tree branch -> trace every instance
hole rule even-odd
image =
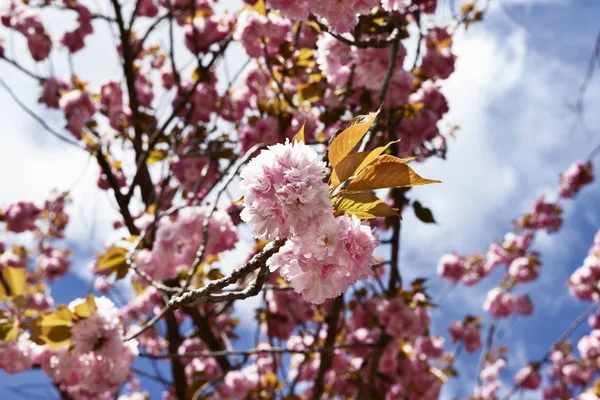
[[[337,334],[338,321],[344,302],[343,293],[333,301],[332,313],[327,316],[327,337],[324,346],[326,348],[331,348],[335,342]],[[320,358],[319,367],[312,392],[312,400],[320,400],[324,391],[324,378],[326,373],[329,369],[333,361],[333,352],[320,352]]]

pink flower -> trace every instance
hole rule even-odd
[[[80,90],[73,90],[66,93],[60,98],[59,105],[60,109],[64,112],[68,122],[67,127],[76,138],[81,138],[83,128],[86,122],[87,122],[91,119],[95,112],[95,107],[88,93]]]
[[[60,277],[67,273],[70,265],[70,261],[68,258],[71,252],[50,247],[49,245],[44,245],[41,253],[36,260],[36,265],[43,273],[47,279],[52,280]]]
[[[308,0],[267,0],[267,2],[273,9],[277,9],[281,14],[284,18],[288,18],[294,20],[300,20],[308,18],[309,13],[308,4]]]
[[[416,347],[419,352],[423,354],[427,357],[435,359],[440,358],[443,354],[444,337],[439,336],[435,336],[431,337],[429,336],[427,337],[422,337],[418,338],[416,343]]]
[[[71,330],[71,348],[65,346],[51,352],[42,363],[42,368],[50,378],[73,397],[78,398],[99,398],[118,389],[125,381],[129,375],[131,365],[138,353],[137,340],[123,341],[123,330],[118,317],[118,310],[110,300],[104,297],[95,298],[97,310],[87,318],[74,321]],[[85,300],[78,299],[68,304],[71,310]]]
[[[230,21],[215,15],[210,15],[210,16],[194,18],[191,24],[185,26],[185,44],[189,51],[195,54],[207,51],[212,44],[221,41],[229,34],[230,28]]]
[[[527,316],[532,314],[534,309],[534,304],[530,297],[526,295],[518,295],[513,297],[513,302],[514,312],[519,314],[523,316]]]
[[[140,0],[136,10],[136,15],[152,18],[157,17],[159,10],[156,3],[156,0]]]
[[[508,270],[508,274],[517,282],[524,283],[532,281],[537,279],[539,272],[540,264],[536,256],[532,255],[527,257],[518,257],[512,261]]]
[[[255,236],[267,238],[285,237],[306,230],[311,224],[319,221],[324,214],[333,214],[328,187],[323,181],[326,171],[325,163],[321,161],[317,153],[304,143],[276,144],[263,151],[249,162],[240,174],[242,181],[241,187],[244,198],[245,207],[241,214],[241,218],[252,225],[252,231]]]
[[[42,94],[39,100],[39,102],[44,104],[48,107],[58,109],[59,107],[59,101],[61,96],[61,92],[68,89],[68,84],[60,80],[53,78],[49,78],[44,81],[42,87]]]
[[[28,334],[21,334],[18,338],[4,341],[0,341],[0,369],[9,374],[17,374],[25,371],[32,367],[34,363],[34,358],[40,351],[39,346],[29,340]]]
[[[454,321],[450,324],[449,329],[453,343],[459,341],[463,341],[465,345],[465,350],[470,353],[479,350],[481,347],[481,331],[480,324],[477,319],[467,317],[464,322],[458,321]]]
[[[271,13],[265,16],[250,10],[244,10],[238,16],[236,28],[234,32],[234,39],[240,41],[247,53],[251,57],[260,57],[265,54],[274,55],[279,52],[279,47],[291,34],[292,29],[291,22]]]
[[[453,283],[460,281],[462,277],[465,272],[462,258],[455,254],[448,254],[441,257],[438,263],[437,270],[438,275],[444,278]]]
[[[540,386],[541,382],[541,377],[538,369],[530,365],[527,365],[517,372],[514,378],[515,383],[522,388],[527,389],[536,389]]]
[[[199,248],[203,241],[203,224],[208,212],[207,207],[194,207],[181,214],[176,220],[161,220],[157,231],[151,259],[147,259],[147,254],[140,262],[148,267],[141,267],[152,273],[158,279],[166,279],[175,277],[178,273],[190,269],[196,257]],[[212,215],[208,227],[208,238],[204,254],[204,258],[210,255],[215,255],[227,250],[233,249],[238,238],[236,229],[227,213],[221,210],[215,210]]]
[[[421,69],[424,74],[431,79],[447,79],[454,71],[454,65],[456,57],[451,52],[452,39],[446,29],[440,27],[436,27],[430,31],[426,38],[426,42],[427,50],[422,60]]]
[[[8,206],[4,213],[4,221],[7,225],[7,229],[16,233],[19,233],[27,231],[32,231],[38,229],[35,223],[42,211],[31,202],[19,201]]]
[[[406,305],[403,299],[399,298],[394,298],[390,300],[383,300],[378,306],[378,315],[380,323],[382,324],[388,334],[400,338],[413,336],[420,325],[415,314],[411,308]]]
[[[491,290],[488,294],[483,306],[484,310],[488,312],[493,316],[499,318],[506,318],[514,312],[515,305],[513,297],[511,293],[505,292],[500,288],[497,287]]]
[[[321,304],[327,299],[336,297],[345,291],[349,285],[369,275],[372,262],[372,253],[379,243],[377,237],[373,235],[369,225],[362,224],[358,218],[345,215],[335,218],[331,212],[319,218],[305,231],[292,236],[279,252],[268,260],[268,264],[273,271],[279,268],[282,276],[291,283],[297,293],[301,293],[305,300],[317,304]]]
[[[560,196],[563,198],[573,198],[579,191],[583,187],[593,182],[594,178],[593,168],[591,163],[584,163],[580,161],[575,161],[561,176],[561,184],[559,190]]]

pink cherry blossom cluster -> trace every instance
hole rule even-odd
[[[347,45],[326,34],[317,40],[316,62],[331,84],[337,86],[344,86],[350,77],[353,65],[355,68],[355,86],[374,91],[376,97],[381,87],[381,82],[384,81],[391,58],[390,49],[369,48],[363,49]],[[403,45],[399,43],[399,49],[396,56],[395,62],[397,66],[391,79],[393,90],[391,90],[389,100],[392,101],[392,106],[398,106],[405,102],[412,89],[412,76],[402,66],[407,53]]]
[[[183,120],[192,125],[209,122],[212,114],[217,110],[218,94],[216,90],[216,78],[213,76],[209,76],[207,81],[197,84],[191,81],[182,83],[181,88],[174,97],[172,103],[173,107],[179,107],[181,102],[184,101],[183,106],[178,114]],[[186,94],[190,91],[192,91],[190,97]]]
[[[530,229],[534,230],[539,229],[544,229],[549,233],[554,233],[558,231],[562,225],[562,209],[558,204],[545,201],[543,196],[535,201],[533,212],[522,217],[518,222],[519,226],[524,229]]]
[[[202,374],[204,378],[209,380],[217,377],[220,373],[220,369],[215,358],[211,357],[191,356],[186,357],[186,354],[200,353],[208,351],[208,349],[204,343],[198,338],[191,338],[183,341],[183,343],[178,347],[178,352],[185,367],[185,372],[187,376],[192,377],[196,374]]]
[[[415,9],[419,11],[427,14],[431,14],[435,12],[437,5],[437,0],[414,0],[410,1],[404,0],[381,0],[381,3],[384,10],[391,12],[400,11],[400,12],[404,11],[407,7],[410,9]]]
[[[449,110],[447,100],[433,81],[425,81],[417,91],[411,94],[408,98],[408,105],[413,108],[413,112],[408,112],[399,124],[398,133],[401,140],[399,144],[399,151],[401,156],[408,156],[416,151],[420,154],[427,155],[429,150],[425,147],[425,143],[429,142],[434,143],[442,138],[438,129],[438,123]]]
[[[233,21],[230,15],[213,15],[203,17],[195,17],[191,24],[185,26],[185,44],[188,50],[195,54],[207,51],[211,45],[225,39],[230,32]]]
[[[100,91],[100,110],[108,116],[110,126],[114,129],[120,131],[129,126],[130,111],[123,103],[123,93],[120,81],[112,79],[102,84]]]
[[[49,108],[58,109],[59,107],[59,101],[61,97],[61,93],[68,90],[69,86],[67,83],[53,77],[45,79],[42,86],[42,93],[39,100],[39,102],[45,105]]]
[[[68,121],[67,125],[67,129],[78,139],[82,137],[84,125],[92,118],[96,111],[96,108],[89,94],[85,91],[76,89],[63,93],[59,101],[59,107],[64,114]]]
[[[489,291],[483,306],[484,310],[494,317],[499,318],[505,318],[513,314],[518,314],[524,316],[530,315],[533,311],[534,304],[528,295],[516,295],[501,288],[497,287]]]
[[[448,78],[454,71],[454,66],[456,57],[451,51],[452,38],[446,29],[441,27],[435,27],[426,35],[425,42],[427,50],[422,60],[421,69],[422,73],[427,77],[434,80]]]
[[[347,2],[308,0],[300,0],[296,1],[286,0],[267,0],[268,4],[275,9],[279,10],[284,17],[294,20],[307,19],[310,13],[326,20],[329,25],[331,30],[338,33],[342,33],[350,31],[358,22],[359,14],[368,14],[373,8],[379,4],[379,0],[354,0]]]
[[[47,244],[44,244],[40,253],[36,259],[36,266],[45,277],[49,280],[53,280],[61,277],[67,273],[70,265],[70,261],[69,258],[70,252],[65,250],[54,248]]]
[[[4,212],[3,218],[8,230],[17,233],[28,231],[32,231],[37,230],[36,221],[40,215],[42,210],[40,209],[31,202],[19,201],[8,206]]]
[[[288,340],[291,334],[298,324],[303,324],[312,321],[315,313],[311,304],[303,300],[302,296],[292,291],[284,290],[268,290],[265,295],[265,299],[267,306],[267,311],[261,326],[262,333],[266,336],[270,335],[283,340]],[[274,275],[272,275],[271,282],[275,283]]]
[[[244,10],[239,14],[234,34],[234,39],[239,40],[242,45],[249,56],[257,58],[266,55],[273,56],[279,53],[279,48],[289,36],[292,32],[292,25],[290,21],[282,18],[272,13],[265,16],[253,10]]]
[[[17,338],[12,340],[0,341],[0,369],[9,374],[17,374],[27,370],[33,366],[39,356],[44,351],[41,347],[32,342],[29,338],[29,334],[23,333]]]
[[[211,187],[215,182],[217,177],[218,167],[216,162],[211,160],[205,156],[193,154],[186,154],[185,149],[181,150],[177,160],[172,165],[172,171],[174,175],[185,190],[191,193],[200,191],[200,196],[204,193],[207,187]]]
[[[319,160],[319,155],[310,147],[302,143],[293,143],[287,142],[283,144],[276,144],[269,147],[251,160],[240,173],[242,190],[245,206],[241,214],[242,220],[251,224],[252,232],[256,237],[271,239],[288,237],[302,234],[312,225],[317,225],[329,215],[333,216],[333,209],[329,196],[329,187],[324,181],[327,171],[325,163]],[[335,223],[331,220],[328,229]]]
[[[374,264],[372,257],[373,252],[380,242],[373,234],[370,226],[362,223],[357,217],[344,215],[334,218],[332,213],[316,218],[316,225],[312,225],[304,232],[292,236],[280,251],[267,262],[272,271],[279,269],[282,276],[290,282],[296,292],[301,293],[305,300],[317,304],[323,303],[326,299],[336,297],[341,294],[352,284],[361,279],[368,277],[371,272],[370,266]]]
[[[86,36],[91,35],[94,30],[91,22],[92,18],[91,14],[88,8],[81,4],[76,4],[73,8],[77,13],[78,16],[77,21],[79,25],[75,30],[65,33],[60,41],[71,53],[75,53],[84,48]]]
[[[1,15],[0,20],[5,27],[13,29],[26,37],[28,48],[33,59],[38,62],[47,59],[51,51],[53,46],[51,38],[47,33],[37,10],[24,6],[13,0],[11,0],[7,11]]]
[[[544,400],[551,400],[571,397],[576,390],[580,390],[589,384],[593,378],[595,373],[591,362],[586,360],[578,360],[571,354],[569,346],[563,346],[563,348],[559,348],[552,351],[550,355],[550,365],[548,368],[548,374],[551,380],[548,386],[544,387],[542,392]],[[585,341],[582,350],[585,350]]]
[[[106,393],[111,394],[123,384],[129,375],[132,362],[138,354],[137,341],[133,340],[123,342],[123,328],[118,317],[118,310],[108,298],[101,297],[95,299],[97,309],[90,317],[74,322],[71,331],[71,348],[64,346],[55,350],[47,349],[39,356],[37,360],[46,374],[62,389],[75,399],[102,398]],[[84,299],[76,299],[68,305],[73,312],[76,306],[84,302]]]
[[[539,365],[528,364],[522,368],[518,371],[514,378],[515,383],[519,385],[519,387],[526,389],[533,390],[538,389],[541,384],[542,379],[539,370]]]
[[[479,320],[468,316],[464,321],[453,321],[448,328],[451,335],[452,342],[463,342],[465,350],[469,353],[475,352],[481,348],[481,324]]]
[[[194,207],[187,210],[175,219],[164,219],[159,222],[154,245],[151,252],[138,253],[137,265],[155,280],[162,280],[176,277],[180,272],[189,270],[191,268],[203,239],[203,225],[208,213],[208,207]],[[212,213],[208,227],[208,238],[204,255],[215,255],[227,250],[233,249],[238,239],[237,231],[231,220],[228,213],[222,210],[216,210]]]
[[[600,295],[600,231],[595,235],[593,244],[590,249],[587,257],[583,260],[583,265],[576,270],[570,277],[568,283],[570,291],[573,295],[582,300],[589,301],[600,301]]]
[[[282,249],[268,261],[271,271],[279,269],[282,276],[291,283],[295,291],[302,294],[305,300],[319,304],[344,292],[349,285],[369,275],[373,251],[379,244],[370,227],[362,223],[358,218],[345,215],[335,218],[329,195],[329,187],[324,181],[326,170],[325,163],[318,160],[318,153],[303,143],[288,143],[276,144],[263,151],[248,163],[241,173],[245,207],[241,214],[243,220],[251,224],[253,235],[262,238],[289,238]]]
[[[497,392],[501,386],[501,382],[499,378],[499,375],[506,365],[506,360],[502,358],[498,358],[494,360],[486,360],[484,366],[479,375],[483,382],[483,386],[478,386],[476,393],[479,396],[484,399],[494,399]]]
[[[559,192],[560,197],[565,198],[572,198],[585,186],[591,183],[594,179],[593,169],[591,163],[584,163],[580,161],[575,161],[561,176],[561,182]]]

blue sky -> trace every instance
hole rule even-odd
[[[459,124],[461,128],[451,143],[447,161],[431,161],[417,167],[421,174],[442,180],[444,184],[416,189],[411,194],[433,210],[438,225],[424,225],[407,213],[403,225],[401,264],[405,282],[417,277],[430,277],[433,297],[445,287],[434,273],[439,256],[455,250],[462,254],[485,250],[490,242],[500,239],[511,227],[511,222],[525,212],[541,193],[554,194],[559,175],[573,160],[584,158],[599,141],[600,75],[590,83],[585,101],[585,129],[580,125],[573,129],[575,115],[570,107],[576,100],[600,26],[600,3],[594,0],[565,1],[503,0],[512,18],[493,0],[485,21],[456,36],[457,71],[443,89],[449,100],[451,110],[443,124]],[[600,185],[594,184],[565,206],[564,228],[556,235],[539,235],[535,245],[543,261],[541,279],[526,289],[536,303],[535,314],[531,318],[512,320],[504,326],[505,334],[499,344],[514,343],[512,357],[504,376],[506,383],[521,363],[541,357],[570,322],[588,307],[569,296],[565,283],[569,276],[581,263],[596,231],[600,228],[600,215],[597,208]],[[3,122],[0,167],[4,171],[0,207],[19,199],[42,200],[53,187],[69,188],[87,163],[87,157],[51,138],[0,91],[0,118]],[[74,273],[53,288],[58,304],[84,294],[89,284],[87,264],[110,231],[114,207],[105,194],[95,189],[96,166],[92,162],[87,168],[84,179],[73,191],[75,202],[67,240],[76,250]],[[433,333],[445,333],[449,320],[460,319],[467,313],[483,315],[481,305],[487,292],[498,280],[493,276],[475,288],[452,291],[434,313]],[[98,81],[117,72],[112,43],[99,35],[91,46],[105,48],[107,52],[83,53],[75,57],[76,67]],[[0,75],[15,87],[25,100],[54,126],[60,127],[64,123],[56,113],[45,113],[36,105],[37,87],[4,65],[0,65]],[[449,385],[442,398],[463,394],[475,377],[475,357],[463,357],[457,366],[462,379]],[[0,398],[9,400],[22,398],[6,390],[7,386],[48,382],[40,372],[11,376],[0,372]],[[152,398],[159,398],[161,387],[150,383]],[[152,366],[142,361],[138,367],[152,373]],[[256,301],[249,300],[239,310],[249,310]],[[230,54],[233,63],[240,54]],[[449,15],[442,8],[440,18]],[[105,64],[98,65],[98,53]]]

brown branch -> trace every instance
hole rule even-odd
[[[39,76],[25,68],[15,61],[5,56],[1,56],[0,59],[4,60],[18,69],[22,72],[34,79],[38,80],[39,82],[43,82],[44,78],[40,76]]]
[[[233,271],[229,276],[213,281],[206,286],[198,289],[190,290],[178,297],[173,297],[165,307],[151,319],[144,324],[139,330],[126,337],[124,341],[132,340],[140,335],[150,328],[166,314],[170,310],[185,307],[231,284],[235,283],[240,279],[264,265],[269,258],[278,251],[280,247],[282,247],[286,240],[280,239],[270,243],[259,253],[255,255],[252,259],[242,266]]]
[[[186,92],[183,96],[180,96],[170,115],[157,131],[155,131],[149,139],[146,151],[141,154],[136,154],[136,163],[137,171],[133,179],[130,191],[127,196],[128,198],[132,196],[135,186],[140,178],[140,169],[145,163],[150,153],[160,138],[164,133],[172,121],[176,118],[178,114],[186,105],[188,101],[202,81],[199,77],[190,88]],[[199,65],[198,68],[209,70],[214,64],[224,53],[229,44],[232,40],[232,36],[230,35],[216,53],[206,67]]]
[[[343,307],[344,301],[343,295],[339,295],[333,302],[332,312],[326,317],[327,325],[327,335],[324,346],[326,348],[331,348],[335,342],[339,318],[341,312]],[[324,380],[326,372],[329,370],[333,361],[333,356],[332,352],[321,352],[320,357],[319,367],[313,388],[312,395],[312,400],[319,400],[324,392]]]
[[[63,135],[51,127],[38,115],[22,102],[16,94],[8,84],[0,77],[0,84],[8,93],[11,98],[16,102],[18,106],[37,122],[48,132],[58,139],[70,145],[91,153],[90,150],[85,147],[78,142],[71,139]]]
[[[201,288],[190,290],[170,300],[169,306],[176,309],[201,302],[203,298],[208,297],[215,292],[225,287],[235,283],[240,279],[246,276],[252,272],[264,266],[269,258],[279,250],[285,242],[283,238],[270,243],[259,253],[255,255],[252,259],[242,266],[236,269],[228,276],[211,282]]]
[[[261,348],[256,348],[245,350],[229,350],[215,351],[193,352],[189,352],[184,355],[184,357],[194,358],[197,357],[216,357],[224,355],[228,355],[232,356],[236,355],[245,356],[249,356],[263,354],[269,354],[273,353],[278,354],[307,354],[334,352],[338,350],[357,348],[372,348],[376,345],[367,343],[350,343],[352,344],[340,345],[336,345],[329,347],[312,347],[308,349],[298,349],[281,347]],[[152,359],[160,359],[181,357],[179,354],[175,353],[156,355],[141,353],[140,357]]]
[[[105,175],[110,186],[113,190],[115,198],[119,207],[120,212],[124,220],[124,222],[131,235],[138,235],[140,230],[134,225],[134,220],[129,210],[127,202],[120,190],[119,183],[112,171],[112,169],[102,152],[101,148],[98,148],[95,155],[99,165]]]
[[[265,146],[263,144],[258,144],[249,149],[241,159],[232,161],[228,166],[224,174],[226,177],[221,184],[219,189],[203,222],[202,229],[202,240],[200,246],[196,252],[196,256],[189,271],[184,285],[181,290],[181,293],[186,290],[190,284],[192,279],[204,258],[207,246],[210,221],[217,207],[219,199],[238,172],[241,167],[254,155],[256,151]]]
[[[215,357],[219,365],[223,371],[227,371],[231,366],[231,365],[227,356],[227,352],[224,344],[220,341],[217,338],[213,333],[207,318],[201,314],[196,308],[184,308],[183,311],[191,317],[197,329],[197,334],[200,338],[207,346],[211,351],[217,354]]]
[[[600,303],[596,303],[583,313],[577,317],[553,344],[544,356],[541,361],[537,362],[541,365],[548,362],[553,351],[565,343],[574,331],[583,323],[588,319],[588,317],[596,312],[600,309]],[[502,400],[508,400],[518,391],[521,384],[526,381],[533,372],[533,370],[521,379],[521,381],[516,382],[512,387],[502,398]]]
[[[369,39],[362,41],[358,41],[349,39],[344,36],[331,32],[327,26],[323,24],[315,17],[311,15],[309,18],[309,20],[316,23],[322,31],[326,32],[337,40],[349,46],[352,46],[363,49],[370,48],[385,48],[389,46],[396,40],[399,33],[394,31],[389,37],[383,40],[375,39]]]
[[[135,76],[134,63],[135,57],[131,45],[131,31],[126,27],[118,0],[111,0],[114,9],[120,36],[122,48],[122,67],[124,72],[132,116],[132,122],[135,133],[133,143],[137,158],[143,153],[142,144],[142,138],[143,132],[140,125],[141,119],[138,100],[135,85]],[[153,203],[154,195],[154,189],[150,175],[145,162],[137,165],[136,175],[141,179],[140,186],[143,201],[148,206]],[[130,190],[133,191],[136,185],[133,182]]]
[[[390,53],[390,60],[386,74],[378,100],[378,106],[382,107],[386,97],[393,76],[395,71],[397,56],[399,51],[400,41],[399,29],[396,27],[390,37],[394,37]],[[371,125],[363,139],[359,148],[359,152],[364,151],[369,143],[375,131],[378,129],[380,122],[383,118],[383,114],[381,111],[376,121]]]
[[[174,358],[171,362],[171,371],[173,379],[173,385],[175,389],[177,398],[180,400],[185,400],[187,397],[187,381],[183,364],[179,358]],[[172,353],[176,353],[182,341],[181,335],[180,334],[177,320],[173,311],[167,312],[165,316],[167,331],[166,337],[168,342],[168,350]]]

